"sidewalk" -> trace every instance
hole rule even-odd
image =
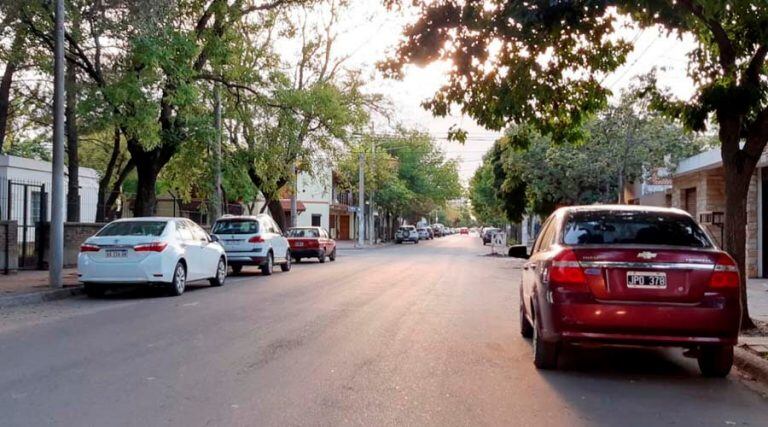
[[[376,244],[372,245],[366,243],[364,247],[359,247],[356,245],[357,241],[347,240],[340,240],[336,242],[337,250],[342,251],[354,250],[377,249],[392,245],[392,242],[380,242]]]
[[[78,281],[76,269],[65,269],[63,273],[64,275],[64,288],[60,289],[52,289],[49,285],[49,272],[46,270],[23,270],[11,275],[0,275],[0,308],[63,298],[78,294],[82,291]]]

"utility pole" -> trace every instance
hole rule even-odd
[[[291,194],[290,203],[290,227],[296,227],[298,218],[297,205],[298,179],[298,169],[294,161],[292,172],[293,172],[293,186]]]
[[[375,223],[374,214],[374,205],[375,189],[373,185],[370,191],[369,202],[369,241],[372,246],[376,243]],[[375,136],[371,140],[372,150],[372,170],[375,174],[375,162],[376,140]]]
[[[358,210],[357,214],[358,224],[358,247],[364,247],[365,221],[365,191],[364,176],[365,156],[361,146],[360,145],[359,162],[359,167]]]
[[[54,119],[52,153],[52,186],[50,236],[49,279],[50,286],[57,288],[63,287],[64,217],[64,98],[65,94],[64,79],[64,69],[65,65],[64,52],[64,23],[65,17],[64,0],[56,0],[55,11],[54,72]]]
[[[214,109],[216,134],[215,136],[214,159],[214,174],[215,190],[212,211],[212,219],[211,223],[217,219],[222,215],[222,166],[221,151],[222,139],[222,122],[221,99],[220,87],[219,83],[214,83]]]

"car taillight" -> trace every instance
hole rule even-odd
[[[317,240],[308,240],[307,242],[307,246],[310,247],[319,247],[319,241]]]
[[[250,238],[249,238],[248,242],[251,243],[260,243],[264,242],[264,239],[260,236],[254,236]]]
[[[80,247],[80,252],[98,252],[100,249],[100,247],[95,245],[89,244],[82,244]]]
[[[710,278],[709,285],[710,288],[738,288],[740,284],[740,279],[738,267],[733,259],[726,254],[720,254],[715,265],[714,270]]]
[[[587,280],[583,270],[579,263],[575,253],[570,249],[564,249],[553,258],[549,274],[549,282],[561,285],[581,285],[586,284]]]
[[[135,252],[162,252],[167,246],[167,242],[151,242],[153,243],[141,244],[137,245],[133,248]]]

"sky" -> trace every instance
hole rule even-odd
[[[393,121],[428,132],[439,142],[449,158],[458,160],[461,180],[466,184],[476,169],[480,166],[483,155],[501,133],[488,130],[478,125],[469,117],[464,117],[457,112],[445,118],[434,117],[420,106],[421,102],[433,95],[446,80],[447,63],[434,63],[425,67],[407,66],[403,80],[384,79],[375,69],[376,62],[386,58],[387,54],[400,40],[403,26],[415,19],[415,11],[396,12],[387,10],[379,0],[351,0],[349,7],[344,13],[339,26],[338,49],[351,55],[346,66],[359,68],[372,78],[367,90],[385,95],[391,100],[394,112]],[[670,88],[676,97],[687,100],[693,93],[693,82],[686,77],[687,54],[693,46],[692,41],[665,36],[660,30],[653,29],[639,30],[632,28],[619,31],[621,37],[634,42],[635,49],[628,57],[626,64],[605,78],[604,85],[617,94],[630,83],[635,76],[645,74],[654,67],[665,67],[659,73],[659,84]],[[469,133],[466,144],[448,142],[445,137],[452,125],[458,125]]]

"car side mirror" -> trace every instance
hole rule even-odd
[[[209,235],[209,238],[210,242],[219,242],[219,238],[215,235]]]
[[[527,251],[527,246],[523,245],[514,245],[509,248],[508,252],[508,256],[510,257],[522,259],[528,259],[529,255]]]

